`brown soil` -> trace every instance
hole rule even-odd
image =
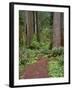
[[[27,65],[27,66],[24,71],[23,78],[26,79],[39,78],[44,78],[48,77],[48,69],[47,71],[48,62],[46,58],[42,57],[40,57],[37,61],[36,63]]]

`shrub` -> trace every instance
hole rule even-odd
[[[26,65],[27,64],[29,60],[27,55],[27,51],[24,47],[23,49],[20,49],[19,54],[19,64],[22,65]]]
[[[63,56],[58,56],[54,57],[51,57],[49,61],[48,68],[49,76],[54,77],[63,77],[64,75],[64,60]]]
[[[64,54],[64,50],[63,47],[59,47],[61,48],[53,48],[52,50],[52,54],[53,56],[62,55]]]
[[[31,42],[31,43],[29,47],[31,49],[39,49],[40,48],[40,44],[37,40],[36,34],[35,36],[34,34]]]
[[[61,55],[57,57],[58,60],[60,65],[62,65],[60,66],[64,65],[64,55]]]
[[[32,41],[32,42],[29,48],[34,49],[39,49],[40,47],[40,46],[39,42],[35,41]]]

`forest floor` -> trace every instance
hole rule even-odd
[[[44,78],[48,77],[48,68],[47,70],[48,64],[48,60],[46,58],[42,57],[40,58],[38,58],[37,62],[36,62],[32,64],[28,64],[22,72],[21,75],[22,73],[21,78],[27,79],[36,78]]]
[[[64,66],[62,65],[61,64],[57,59],[53,60],[51,57],[52,60],[44,59],[46,58],[40,58],[42,59],[38,59],[37,62],[36,62],[32,64],[27,64],[24,68],[23,64],[22,67],[20,66],[19,78],[21,79],[25,79],[38,78],[43,78],[56,77],[63,77],[64,75]]]
[[[63,48],[58,48],[60,49],[53,49],[49,51],[45,52],[45,54],[41,53],[39,55],[39,52],[35,50],[26,49],[25,51],[25,49],[23,50],[22,48],[23,52],[21,50],[20,55],[19,70],[19,79],[23,79],[38,78],[42,78],[57,77],[64,77],[64,61]]]

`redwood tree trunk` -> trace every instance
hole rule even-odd
[[[26,11],[25,13],[26,17],[25,15],[26,19],[26,45],[29,46],[30,46],[31,40],[32,40],[33,32],[33,12],[31,11]]]
[[[61,45],[61,13],[57,12],[54,12],[53,19],[53,47],[60,47]]]
[[[64,13],[61,13],[61,46],[64,46]]]
[[[34,18],[35,28],[34,28],[36,36],[37,36],[37,41],[40,41],[39,32],[40,34],[39,30],[38,19],[38,12],[36,10],[34,13]]]

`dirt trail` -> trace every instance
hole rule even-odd
[[[25,79],[38,78],[44,78],[48,77],[48,72],[47,68],[48,64],[48,60],[46,58],[42,57],[40,57],[37,61],[36,63],[28,65],[25,69],[24,72],[23,78]]]

